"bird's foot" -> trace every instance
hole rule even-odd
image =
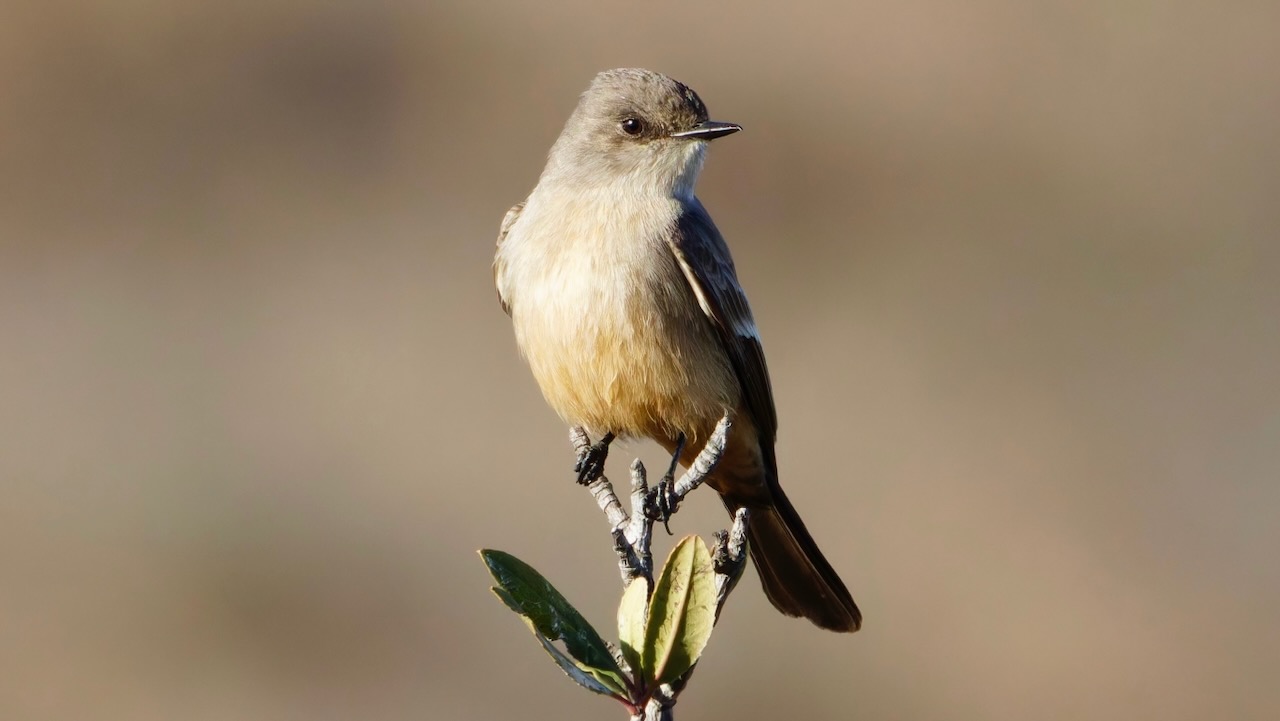
[[[672,535],[669,526],[670,517],[677,511],[681,498],[676,492],[675,472],[686,442],[686,437],[682,432],[678,438],[671,462],[666,472],[657,485],[649,493],[646,497],[644,511],[646,516],[652,520],[661,522],[668,535]]]
[[[584,485],[592,483],[603,475],[605,463],[608,455],[609,445],[616,438],[614,433],[608,432],[596,443],[590,446],[578,456],[574,469],[577,474],[577,483]]]
[[[678,509],[679,500],[674,491],[674,483],[664,477],[655,487],[651,488],[646,496],[644,504],[644,515],[652,521],[661,522],[668,535],[672,535],[669,525],[670,518]]]

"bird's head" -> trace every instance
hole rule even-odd
[[[704,103],[691,88],[664,75],[643,69],[616,69],[599,73],[584,94],[551,152],[547,169],[566,181],[591,185],[618,186],[610,191],[661,192],[680,197],[690,196],[701,166],[708,141],[742,130],[738,124],[710,121]]]

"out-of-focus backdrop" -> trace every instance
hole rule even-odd
[[[570,446],[520,362],[488,270],[499,218],[532,187],[561,125],[595,71],[634,64],[663,71],[697,88],[715,116],[748,129],[713,146],[699,192],[731,244],[765,338],[778,402],[783,483],[867,615],[862,633],[840,637],[774,614],[750,575],[734,597],[679,712],[690,719],[1273,719],[1280,715],[1280,131],[1280,6],[1270,3],[969,2],[751,3],[174,2],[9,2],[0,19],[0,719],[622,719],[622,710],[563,679],[516,618],[491,597],[476,548],[509,549],[545,571],[601,628],[610,629],[619,588],[603,517],[570,477]],[[677,518],[676,533],[713,531],[728,520],[705,493]],[[657,449],[638,443],[614,452],[615,477],[633,455],[661,463]]]

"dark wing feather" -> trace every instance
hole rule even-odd
[[[670,241],[674,253],[699,302],[715,328],[736,372],[746,405],[752,414],[757,428],[767,442],[765,452],[770,455],[777,428],[777,422],[770,381],[760,339],[745,295],[739,283],[728,247],[701,203],[694,199],[681,215]]]
[[[524,200],[511,208],[505,215],[501,223],[496,245],[500,247],[512,227],[518,219],[525,205]],[[510,315],[509,301],[503,297],[499,287],[498,292],[498,300],[504,312]],[[496,253],[493,268],[495,280],[495,285],[500,272],[501,255]]]

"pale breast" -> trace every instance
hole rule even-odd
[[[726,410],[735,406],[741,393],[725,352],[664,239],[670,216],[650,209],[630,213],[614,201],[603,214],[584,207],[561,208],[554,223],[538,208],[526,208],[521,221],[503,245],[504,282],[519,345],[550,406],[570,424],[581,424],[596,432],[672,439],[679,432],[702,438]]]

